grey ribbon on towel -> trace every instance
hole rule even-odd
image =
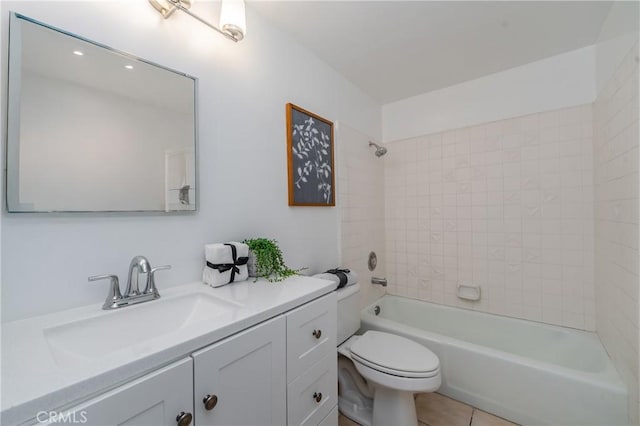
[[[337,287],[339,289],[345,286],[348,282],[348,278],[347,274],[350,273],[350,269],[344,269],[334,268],[336,269],[331,269],[326,271],[326,273],[330,273],[336,275],[339,279],[339,283]]]

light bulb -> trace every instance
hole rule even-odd
[[[222,0],[220,15],[220,28],[226,33],[231,35],[237,40],[242,40],[246,32],[246,21],[244,0]]]

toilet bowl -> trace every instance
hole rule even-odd
[[[360,326],[359,291],[359,284],[337,290],[338,306],[338,351],[339,409],[343,415],[364,426],[418,426],[415,407],[414,394],[418,392],[432,392],[437,390],[441,385],[440,363],[436,355],[427,348],[409,339],[388,333],[376,331],[368,331],[361,335],[355,335]]]
[[[432,392],[438,389],[441,383],[439,361],[436,355],[422,345],[400,336],[376,331],[368,331],[360,336],[354,336],[338,347],[339,354],[351,360],[356,371],[366,380],[367,390],[363,391],[362,386],[357,389],[361,392],[360,400],[366,400],[361,396],[369,397],[372,403],[364,407],[342,400],[341,409],[344,415],[365,426],[382,426],[387,425],[418,426],[413,395],[418,392]],[[344,366],[344,362],[338,365]]]

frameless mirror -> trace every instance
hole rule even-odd
[[[9,212],[178,211],[196,211],[196,79],[46,25],[19,14],[12,14],[10,23],[7,149],[7,206]]]

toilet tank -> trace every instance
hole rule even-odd
[[[337,315],[338,313],[337,324],[338,328],[337,335],[337,340],[338,346],[357,332],[360,327],[360,298],[359,294],[360,286],[357,282],[356,284],[336,290],[337,300]]]

